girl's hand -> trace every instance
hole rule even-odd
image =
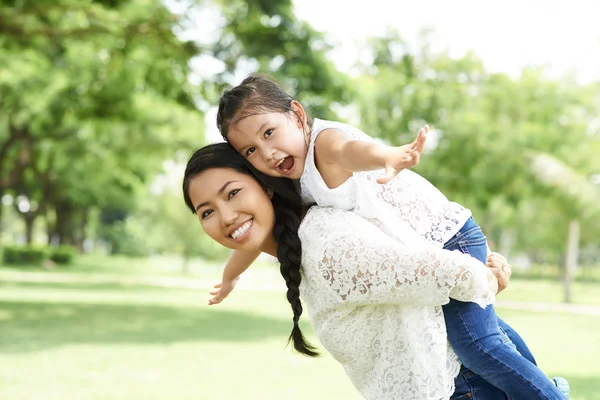
[[[213,305],[218,304],[228,296],[234,288],[239,278],[232,281],[224,281],[213,286],[215,288],[208,293],[213,296],[215,297],[210,298],[208,304]]]
[[[486,269],[486,274],[489,288],[492,293],[497,294],[499,291],[499,283],[497,278],[491,269]]]
[[[505,289],[508,285],[510,278],[512,274],[512,270],[510,265],[507,261],[505,257],[498,253],[493,252],[489,252],[486,265],[496,277],[498,282],[498,293]]]
[[[385,173],[377,179],[377,182],[381,184],[386,184],[404,169],[416,166],[419,162],[420,156],[423,150],[427,134],[429,131],[429,126],[425,125],[420,131],[416,139],[411,143],[406,145],[395,147],[390,147],[387,153],[385,165]]]

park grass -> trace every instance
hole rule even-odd
[[[339,365],[327,355],[315,361],[292,353],[284,345],[292,323],[288,306],[282,293],[238,290],[224,303],[216,307],[207,307],[205,290],[162,288],[136,285],[68,283],[31,284],[0,282],[0,359],[4,367],[0,377],[0,399],[83,399],[87,400],[106,399],[275,399],[360,399]],[[566,376],[572,384],[573,400],[600,400],[600,363],[600,317],[553,313],[499,310],[500,314],[524,336],[536,355],[540,365],[548,374]],[[304,325],[310,339],[316,341],[308,326]]]
[[[140,283],[149,278],[162,278],[185,279],[190,282],[219,282],[223,263],[208,263],[197,259],[190,262],[187,275],[182,275],[182,267],[180,258],[169,256],[155,256],[148,258],[137,258],[92,254],[76,256],[74,265],[68,266],[57,266],[51,270],[38,266],[19,267],[0,265],[0,280],[18,280],[18,276],[37,273],[45,275],[63,277],[67,280],[77,281],[86,280],[98,277],[117,282],[121,281],[123,277],[131,278],[130,282],[136,278],[140,278]],[[509,289],[502,293],[499,299],[512,301],[561,303],[564,298],[561,280],[528,279],[515,275],[510,283]],[[245,274],[240,284],[248,286],[260,286],[284,289],[286,285],[282,282],[277,265],[267,259],[253,265],[251,269]],[[573,303],[578,304],[600,305],[600,282],[573,282]]]
[[[11,284],[0,287],[0,356],[7,367],[0,376],[0,399],[207,399],[213,397],[224,399],[282,399],[359,398],[336,362],[328,357],[312,360],[291,353],[284,345],[291,326],[287,305],[281,295],[241,292],[236,300],[218,309],[210,309],[205,305],[205,293],[192,290],[148,288],[141,288],[131,291],[126,288],[108,287],[93,289],[86,287],[72,287],[66,288]]]
[[[504,300],[530,302],[560,303],[564,301],[564,291],[562,282],[554,280],[532,280],[515,278],[510,280],[509,287],[499,295],[498,300]],[[576,304],[584,304],[600,306],[600,283],[596,282],[574,282],[572,288],[573,297],[572,302]]]

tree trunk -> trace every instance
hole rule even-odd
[[[46,228],[47,240],[47,244],[52,245],[56,242],[54,242],[56,234],[56,225],[54,215],[52,215],[52,212],[49,206],[46,209],[45,216]]]
[[[59,244],[63,245],[66,244],[72,244],[72,236],[70,231],[71,229],[72,207],[66,202],[58,202],[55,209],[56,215],[56,225],[55,223],[56,232],[59,238]]]
[[[0,187],[0,238],[2,234],[2,226],[3,214],[4,206],[2,202],[2,198],[4,197],[4,189],[3,191]],[[2,179],[1,175],[0,177],[0,181]]]
[[[81,208],[79,223],[77,228],[76,239],[74,243],[80,253],[83,253],[84,249],[83,247],[86,236],[86,229],[88,218],[88,208],[86,207]]]
[[[569,232],[567,244],[567,253],[565,259],[565,273],[564,280],[565,296],[564,300],[567,304],[572,302],[572,283],[577,265],[579,249],[580,233],[580,225],[579,220],[571,220],[569,224]]]
[[[26,238],[26,242],[28,245],[32,244],[33,234],[34,223],[37,216],[37,212],[28,212],[22,214],[25,224],[26,229],[25,232]]]

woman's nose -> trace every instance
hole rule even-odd
[[[238,217],[238,213],[234,210],[228,207],[225,207],[225,208],[221,210],[222,219],[222,223],[224,227],[229,227],[235,223]]]

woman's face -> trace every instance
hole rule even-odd
[[[211,238],[220,244],[231,249],[249,251],[262,250],[266,242],[271,238],[275,221],[274,210],[269,196],[263,187],[251,176],[227,168],[212,168],[199,173],[190,180],[189,189],[189,195],[204,230]]]

